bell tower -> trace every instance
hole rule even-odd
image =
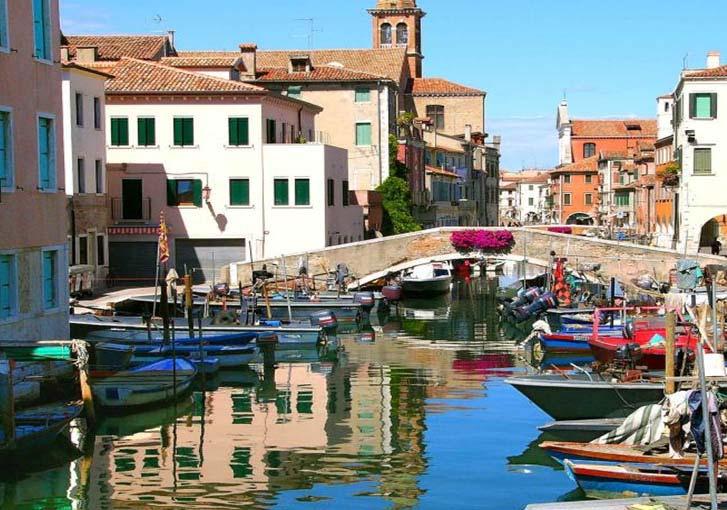
[[[411,77],[418,78],[422,76],[422,62],[423,58],[421,40],[421,19],[427,14],[416,5],[416,0],[378,0],[375,8],[367,10],[373,17],[372,31],[373,35],[373,48],[380,48],[403,47],[407,49],[407,55]]]

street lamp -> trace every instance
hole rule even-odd
[[[202,189],[202,197],[205,202],[205,203],[209,204],[211,196],[211,189],[208,185],[204,185],[206,186]]]

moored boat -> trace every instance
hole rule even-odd
[[[634,339],[599,336],[589,339],[589,345],[595,359],[599,362],[605,364],[611,364],[619,355],[619,350],[627,351],[635,364],[645,366],[651,370],[663,370],[666,362],[666,351],[664,343],[665,330],[643,330],[635,332]],[[687,334],[678,336],[675,340],[675,349],[693,350],[699,338]]]
[[[65,403],[51,404],[27,409],[23,411],[18,411],[15,415],[14,441],[8,441],[0,430],[0,462],[15,459],[20,455],[41,450],[48,447],[67,428],[71,421],[81,414],[83,407],[82,403]]]
[[[204,352],[204,357],[215,358],[221,368],[239,368],[256,360],[260,349],[255,345],[210,345],[203,342],[202,346],[189,344],[157,346],[148,344],[135,346],[133,361],[139,363],[147,363],[161,360],[175,356],[188,359],[193,362],[200,359],[200,351]]]
[[[156,331],[150,331],[152,332],[128,330],[124,328],[118,328],[94,332],[89,334],[85,339],[90,342],[113,342],[136,346],[141,345],[151,345],[155,344],[160,345],[164,340],[164,336],[162,332]],[[200,341],[207,345],[228,346],[245,346],[255,341],[258,337],[256,333],[239,332],[237,333],[212,333],[201,338],[194,336],[190,337],[188,333],[180,334],[176,335],[175,342],[178,346],[195,346],[199,345]]]
[[[437,295],[449,292],[452,284],[452,274],[449,266],[445,263],[434,262],[426,264],[419,265],[405,271],[401,279],[401,285],[404,294],[421,296],[430,295]]]

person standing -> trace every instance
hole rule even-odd
[[[712,255],[719,255],[721,251],[721,248],[722,244],[716,236],[715,238],[711,245],[711,251]]]

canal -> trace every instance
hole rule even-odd
[[[200,384],[192,396],[175,405],[130,415],[102,417],[93,433],[74,427],[70,440],[60,440],[51,451],[21,467],[4,467],[0,479],[0,509],[211,508],[320,509],[458,508],[519,509],[528,503],[579,498],[574,485],[557,465],[538,449],[539,426],[549,419],[502,380],[525,365],[513,349],[514,339],[524,333],[500,322],[496,309],[495,286],[479,279],[456,283],[451,296],[430,301],[407,301],[386,320],[374,320],[373,332],[342,336],[340,352],[289,351],[276,367],[266,370],[261,366],[229,372]]]

